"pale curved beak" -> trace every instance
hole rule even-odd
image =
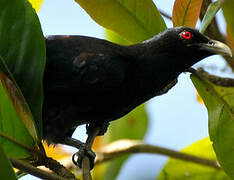
[[[225,44],[219,41],[213,40],[211,40],[207,43],[201,43],[200,46],[201,49],[204,50],[208,51],[214,54],[218,54],[226,56],[228,56],[232,57],[232,50]]]

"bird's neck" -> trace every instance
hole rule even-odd
[[[177,66],[175,66],[175,62],[173,62],[174,59],[172,54],[168,53],[162,49],[154,47],[156,46],[151,44],[147,46],[147,44],[143,43],[136,45],[133,47],[135,51],[137,59],[136,71],[135,72],[136,79],[135,83],[139,93],[138,96],[141,96],[145,98],[144,101],[149,99],[157,95],[161,94],[162,91],[170,84],[175,80],[182,71],[182,70],[177,68]]]

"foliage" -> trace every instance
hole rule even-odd
[[[35,152],[44,153],[40,143],[42,136],[42,120],[41,120],[43,96],[42,90],[42,80],[45,63],[45,44],[43,35],[38,18],[35,11],[39,10],[42,0],[28,0],[32,3],[32,7],[27,0],[1,0],[0,5],[0,120],[0,154],[1,164],[0,172],[4,172],[4,179],[14,179],[12,169],[6,157],[8,156],[16,158],[30,158],[35,159],[39,158]],[[95,0],[76,0],[85,11],[99,24],[108,29],[106,32],[106,36],[110,41],[121,44],[128,45],[143,41],[166,29],[166,25],[159,11],[152,0]],[[202,98],[208,110],[209,118],[209,134],[213,144],[214,153],[211,148],[211,144],[207,139],[196,143],[182,151],[199,156],[214,159],[216,154],[218,160],[223,169],[230,177],[234,178],[233,157],[233,147],[234,143],[233,132],[234,128],[233,124],[234,116],[234,87],[223,87],[212,83],[205,79],[192,75],[191,78],[194,84]],[[112,123],[108,133],[104,139],[96,139],[95,149],[110,142],[123,138],[143,139],[148,125],[147,116],[144,104],[120,120]],[[229,179],[224,172],[178,160],[170,160],[161,173],[158,179],[199,179],[203,178],[207,179],[211,179],[216,176],[216,179]],[[233,0],[218,0],[210,5],[202,22],[200,31],[204,33],[209,24],[212,23],[217,12],[222,8],[224,17],[227,24],[227,31],[222,38],[234,48],[234,21],[232,17],[234,5]],[[172,21],[174,26],[184,26],[195,27],[199,17],[202,6],[202,0],[175,0],[172,14]],[[104,165],[100,165],[95,168],[93,172],[94,179],[115,179],[117,176],[123,164],[130,156],[124,156],[111,161]],[[70,155],[69,153],[63,153],[59,158]]]
[[[7,157],[1,147],[0,148],[0,160],[1,158],[0,165],[0,171],[1,177],[2,179],[11,180],[16,180],[16,177],[13,170],[11,165],[8,159],[7,158]]]
[[[11,79],[16,81],[26,100],[33,115],[39,135],[41,135],[42,126],[41,121],[42,99],[42,81],[43,71],[45,63],[45,46],[44,39],[38,18],[35,12],[32,8],[30,3],[26,0],[16,0],[12,1],[4,0],[0,0],[0,38],[1,36],[0,46],[1,66],[7,65],[2,69],[8,76],[8,73],[12,74]]]
[[[206,180],[210,179],[215,180],[230,180],[230,179],[223,171],[208,167],[199,165],[197,164],[176,159],[170,159],[166,165],[165,165],[158,178],[158,180],[172,180],[176,179],[181,180],[197,180],[202,179]],[[209,139],[210,138],[205,138],[189,146],[181,151],[182,152],[187,153],[201,157],[211,159],[216,161],[216,157],[212,147],[212,145]]]
[[[196,77],[192,74],[191,78],[200,95],[201,95],[208,110],[209,118],[209,133],[211,140],[213,144],[214,150],[219,161],[225,172],[233,178],[234,178],[234,168],[233,170],[234,162],[233,156],[234,154],[233,149],[234,143],[233,139],[234,139],[233,135],[234,127],[234,87],[224,87],[218,86],[206,80],[201,79]]]
[[[89,0],[76,0],[76,2],[80,4],[93,19],[98,23],[104,27],[110,30],[114,31],[124,38],[132,43],[136,43],[145,40],[166,29],[166,26],[159,12],[154,4],[151,0],[124,0],[126,1],[118,0],[95,0],[97,1]],[[105,11],[102,10],[105,9]]]
[[[183,26],[192,27],[194,28],[199,17],[201,7],[202,3],[202,0],[189,0],[191,1],[185,0],[176,0],[174,4],[172,20],[174,28],[176,26]]]
[[[208,8],[206,14],[202,20],[201,25],[200,32],[203,33],[204,33],[206,29],[211,22],[215,16],[217,12],[218,12],[221,7],[223,3],[223,1],[217,1],[212,3],[211,3]]]

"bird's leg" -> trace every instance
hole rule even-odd
[[[94,166],[94,161],[96,156],[92,149],[91,150],[95,137],[96,139],[96,136],[104,135],[104,134],[107,130],[109,123],[105,123],[100,125],[95,124],[91,124],[86,126],[88,136],[86,142],[84,143],[76,139],[70,137],[65,139],[64,144],[72,146],[77,148],[79,151],[73,155],[72,159],[73,163],[81,168],[82,168],[82,162],[85,156],[86,156],[89,158],[90,164],[90,168],[91,170]],[[77,159],[74,158],[78,157],[77,158]]]

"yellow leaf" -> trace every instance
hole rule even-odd
[[[103,136],[97,136],[95,139],[94,143],[92,147],[95,151],[96,150],[100,148],[105,145],[104,138]]]
[[[55,145],[50,145],[49,147],[45,141],[43,141],[43,145],[45,150],[48,157],[51,157],[56,160],[60,160],[69,157],[67,156],[72,156],[70,155],[72,154],[67,151],[66,150],[63,146],[59,145],[53,146]]]
[[[196,90],[197,100],[199,103],[204,104],[203,100],[197,91]]]
[[[36,11],[37,12],[38,12],[41,6],[42,2],[42,0],[29,0],[29,1],[32,5],[32,6]]]

